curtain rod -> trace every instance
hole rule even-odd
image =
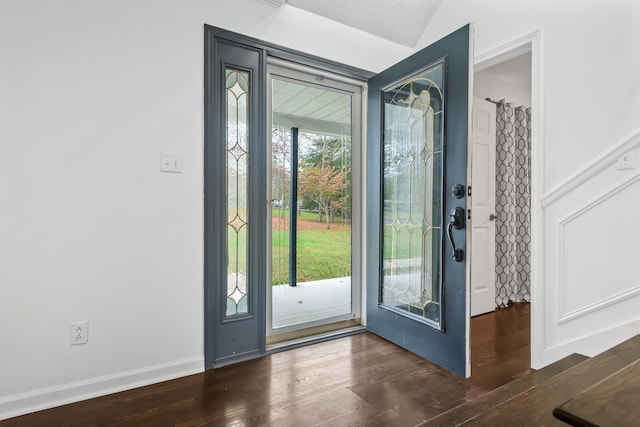
[[[506,103],[505,99],[503,99],[499,101],[495,101],[488,97],[484,99],[485,100],[495,104],[504,104]]]
[[[504,105],[509,104],[514,105],[514,108],[518,108],[525,109],[531,108],[523,105],[517,106],[515,106],[515,104],[508,102],[507,103],[505,99],[501,99],[500,101],[495,101],[488,97],[484,99],[487,101],[493,103],[497,105]]]

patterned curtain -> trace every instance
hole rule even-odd
[[[513,302],[530,302],[530,184],[530,108],[514,107],[512,103],[507,103],[503,100],[497,103],[497,119],[496,190],[496,307],[504,307]]]

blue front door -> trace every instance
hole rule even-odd
[[[470,376],[469,349],[469,305],[467,281],[467,172],[469,135],[472,28],[468,25],[375,76],[369,80],[368,122],[367,233],[367,329],[462,376]]]

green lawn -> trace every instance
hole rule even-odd
[[[331,229],[326,229],[326,222],[319,223],[317,213],[303,211],[297,218],[297,281],[302,282],[347,276],[351,276],[351,234],[349,224],[337,222],[331,224]],[[289,283],[288,259],[289,255],[289,235],[288,224],[281,224],[279,230],[276,223],[280,210],[274,207],[273,212],[274,224],[272,232],[272,281],[273,285]],[[285,219],[289,219],[289,212],[285,209]]]
[[[350,230],[324,229],[299,229],[297,235],[297,281],[301,282],[347,276],[351,275]],[[274,285],[288,283],[289,231],[276,233],[272,242],[272,264],[273,268],[272,277]]]
[[[351,233],[349,224],[333,223],[331,229],[326,229],[326,222],[318,223],[317,214],[312,212],[303,212],[298,218],[297,245],[297,281],[302,282],[347,276],[351,276]],[[288,283],[289,232],[287,226],[280,229],[274,225],[272,233],[272,281],[274,285]],[[247,272],[246,257],[246,248],[247,242],[245,230],[241,231],[237,236],[230,226],[228,230],[229,252],[229,269],[235,269],[236,261],[240,271]],[[279,209],[273,208],[274,224],[279,214]],[[288,219],[288,210],[285,210],[285,218]]]

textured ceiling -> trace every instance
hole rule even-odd
[[[333,20],[405,46],[414,48],[439,6],[442,0],[257,0],[277,6],[284,3]]]

